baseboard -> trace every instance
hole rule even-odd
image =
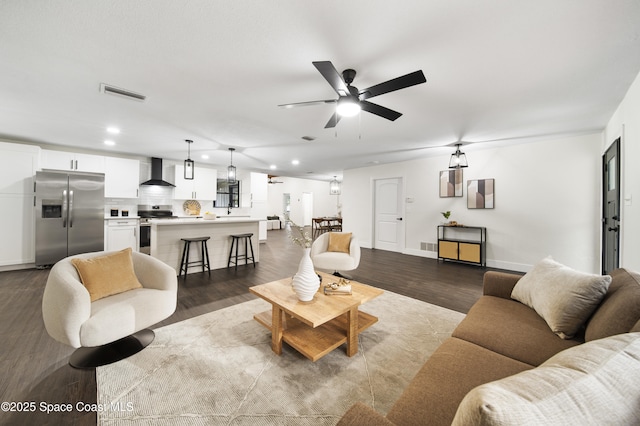
[[[26,263],[28,264],[24,264],[4,265],[0,266],[0,272],[3,272],[17,270],[32,269],[36,268],[35,263]]]
[[[493,268],[526,273],[532,268],[532,265],[504,261],[494,260],[487,260],[487,266]]]
[[[501,269],[510,271],[523,272],[528,272],[532,267],[533,265],[510,262],[506,261],[496,260],[487,259],[486,263],[488,267],[497,269]],[[415,249],[406,248],[403,250],[403,254],[418,256],[428,258],[437,259],[437,252]]]
[[[428,258],[437,259],[437,253],[432,251],[423,250],[406,248],[403,250],[403,254],[411,255],[416,256]]]

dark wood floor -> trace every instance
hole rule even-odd
[[[77,403],[96,404],[96,384],[95,371],[77,370],[66,364],[73,349],[57,342],[48,336],[43,324],[41,310],[42,295],[48,274],[47,270],[33,270],[0,272],[0,402],[35,402],[36,413],[0,412],[0,425],[38,424],[43,425],[96,425],[96,413],[78,412]],[[451,263],[441,263],[436,260],[379,250],[363,249],[359,269],[350,272],[352,279],[427,302],[465,313],[481,295],[484,269],[473,266]],[[178,304],[175,314],[153,328],[180,321],[255,298],[248,291],[248,287],[293,275],[302,253],[301,249],[289,241],[285,230],[269,231],[267,243],[260,245],[260,262],[255,266],[240,266],[236,272],[233,268],[212,271],[210,279],[206,273],[190,274],[187,280],[179,283]],[[44,404],[70,404],[74,405],[72,412],[44,414],[41,410]]]

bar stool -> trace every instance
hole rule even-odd
[[[180,239],[185,242],[182,257],[179,275],[179,278],[184,270],[185,282],[187,277],[187,270],[189,266],[202,266],[202,272],[204,272],[206,267],[210,277],[210,267],[208,250],[207,241],[211,238],[208,236],[204,237],[184,238]],[[193,261],[189,262],[190,244],[201,242],[201,260]]]
[[[245,266],[250,259],[253,263],[255,269],[255,262],[253,249],[251,237],[253,236],[253,233],[246,233],[244,234],[229,235],[232,239],[231,248],[229,254],[228,267],[230,267],[232,262],[235,264],[235,268],[237,271],[238,261],[239,260],[245,259]],[[238,247],[241,239],[244,239],[244,243],[245,249],[244,254],[238,254]],[[234,244],[235,246],[235,260],[232,261],[233,255]],[[248,256],[248,247],[251,251],[251,256]]]

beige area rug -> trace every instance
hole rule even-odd
[[[359,353],[347,358],[344,345],[313,363],[285,344],[281,356],[274,355],[270,347],[270,332],[252,319],[254,314],[271,308],[261,298],[157,329],[155,341],[141,352],[123,361],[97,369],[98,401],[104,411],[98,412],[99,425],[334,425],[352,404],[359,401],[371,406],[384,415],[425,361],[463,318],[463,314],[386,291],[379,297],[363,305],[360,309],[378,317],[379,321],[359,335]]]

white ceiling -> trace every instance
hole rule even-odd
[[[191,157],[198,163],[226,165],[229,161],[228,147],[235,147],[234,166],[278,175],[323,178],[341,174],[344,169],[417,158],[433,153],[447,154],[452,148],[426,149],[460,141],[479,142],[577,134],[603,129],[640,69],[640,0],[426,0],[396,1],[380,0],[322,1],[276,0],[1,0],[0,5],[0,138],[179,160],[186,158],[186,139],[194,140]],[[343,119],[335,129],[323,129],[334,108],[328,104],[290,109],[277,108],[278,104],[334,98],[338,97],[311,62],[330,60],[339,71],[353,67],[358,73],[353,84],[361,89],[421,69],[428,83],[375,97],[372,101],[405,114],[394,123],[365,112],[358,117]],[[98,92],[102,82],[148,96],[142,103]],[[109,125],[121,128],[119,136],[108,136],[105,130]],[[111,148],[102,143],[108,137],[117,143]],[[312,143],[302,139],[303,135],[317,138]]]

